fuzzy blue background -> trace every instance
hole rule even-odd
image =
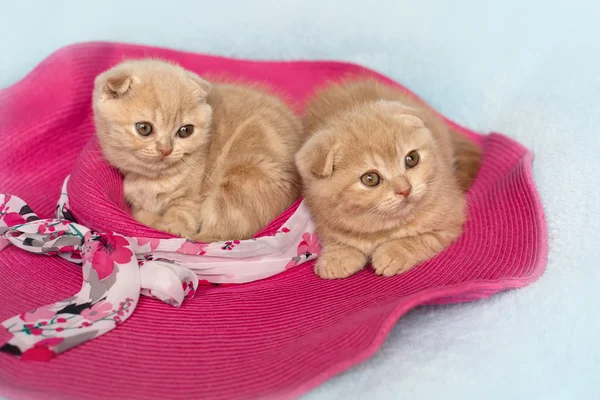
[[[471,304],[419,308],[401,319],[380,351],[367,362],[335,378],[308,394],[306,399],[600,399],[600,320],[597,311],[600,301],[600,209],[598,205],[600,181],[600,3],[596,1],[475,0],[285,1],[184,1],[104,0],[95,2],[0,0],[0,88],[14,84],[51,52],[69,43],[93,40],[123,41],[246,58],[273,59],[335,59],[364,64],[406,85],[448,117],[479,132],[499,131],[517,139],[535,152],[534,177],[540,189],[548,221],[550,247],[549,262],[544,276],[531,286]]]

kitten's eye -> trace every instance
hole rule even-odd
[[[136,130],[139,134],[143,136],[147,136],[152,133],[153,129],[151,124],[147,122],[137,122],[135,125]]]
[[[192,125],[184,125],[178,130],[177,135],[181,138],[186,138],[190,136],[194,131],[194,126]]]
[[[405,157],[405,163],[407,168],[412,168],[416,166],[419,162],[420,158],[418,152],[413,150]]]
[[[361,176],[360,180],[365,186],[372,187],[378,186],[381,180],[380,176],[377,173],[373,172],[369,172]]]

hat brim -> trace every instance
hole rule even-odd
[[[0,355],[0,394],[15,398],[99,399],[114,398],[143,399],[150,393],[155,398],[294,398],[340,372],[370,357],[380,346],[398,318],[417,305],[468,301],[490,296],[497,292],[526,285],[540,276],[546,263],[547,237],[542,206],[531,175],[532,154],[516,142],[499,134],[481,136],[448,122],[482,144],[484,162],[479,175],[469,194],[469,219],[463,236],[446,252],[403,275],[383,279],[367,269],[348,279],[333,281],[316,278],[309,263],[261,281],[241,285],[201,288],[195,298],[177,309],[153,299],[142,298],[132,317],[118,329],[73,349],[48,363],[26,363],[8,355]],[[222,73],[252,81],[266,82],[300,105],[318,84],[350,74],[367,73],[389,82],[387,78],[354,65],[331,62],[267,62],[243,61],[140,46],[105,43],[89,43],[67,47],[53,54],[19,83],[0,92],[0,193],[11,193],[24,199],[42,217],[52,216],[63,179],[70,173],[78,154],[92,135],[91,94],[94,76],[123,59],[150,56],[173,60],[200,74]],[[76,293],[81,283],[80,268],[57,257],[36,256],[10,247],[0,253],[0,320]]]

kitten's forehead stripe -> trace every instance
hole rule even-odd
[[[169,112],[167,115],[167,124],[165,128],[170,131],[171,130],[175,128],[176,122],[178,118],[179,113],[179,109],[177,109],[177,110],[173,112]],[[171,135],[171,132],[166,132],[170,135]]]
[[[378,154],[374,154],[372,158],[372,162],[375,167],[379,169],[384,168],[385,164],[383,157],[382,157]]]
[[[399,145],[397,145],[397,153],[400,159],[403,159],[404,158],[403,155],[405,152],[403,148]]]
[[[164,126],[164,121],[163,114],[160,109],[155,109],[153,113],[154,113],[155,125],[157,125],[158,130],[159,129]]]
[[[389,162],[385,162],[385,160],[380,155],[376,154],[373,158],[375,159],[375,161],[374,165],[376,169],[384,175],[386,176],[390,176],[391,170]]]
[[[375,153],[373,154],[367,154],[362,156],[363,162],[363,172],[373,169],[377,171],[385,177],[389,177],[393,176],[398,173],[397,163],[388,161],[380,154]]]

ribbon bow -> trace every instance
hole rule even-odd
[[[70,298],[26,312],[6,320],[2,324],[12,336],[0,350],[15,355],[20,355],[22,359],[46,360],[79,344],[99,336],[117,327],[127,319],[136,307],[140,294],[151,296],[178,307],[186,297],[192,297],[198,285],[198,278],[195,273],[168,260],[147,257],[139,262],[132,248],[140,247],[138,243],[133,244],[124,236],[113,233],[98,233],[67,219],[41,219],[19,198],[8,195],[0,195],[0,232],[2,239],[0,250],[10,244],[33,253],[60,256],[82,265],[83,283],[79,292]]]
[[[104,334],[123,323],[135,309],[140,294],[152,297],[179,308],[185,298],[194,297],[200,280],[216,283],[245,283],[269,277],[316,258],[321,251],[314,224],[306,207],[302,203],[280,229],[272,235],[254,239],[201,244],[183,238],[159,239],[127,237],[113,232],[99,233],[77,223],[69,211],[67,188],[68,176],[63,185],[61,196],[53,219],[40,219],[22,199],[9,195],[0,195],[0,252],[10,244],[32,253],[59,256],[82,266],[83,283],[79,292],[70,298],[14,316],[1,324],[9,333],[10,338],[0,350],[30,360],[47,360],[75,346]]]

